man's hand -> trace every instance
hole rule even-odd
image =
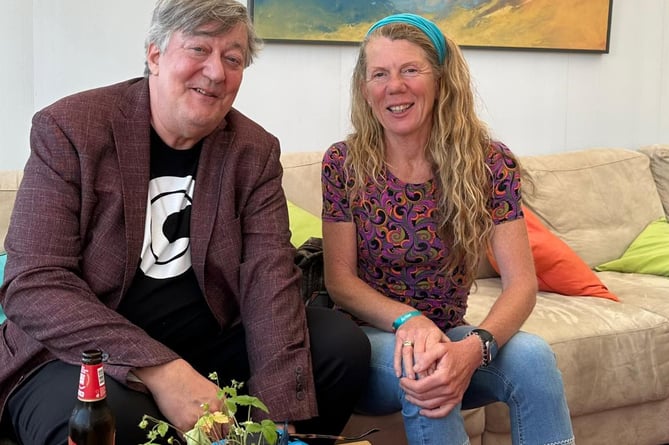
[[[140,378],[151,393],[161,412],[171,424],[182,431],[187,431],[193,428],[198,418],[203,412],[203,405],[208,404],[210,411],[218,411],[222,409],[223,402],[217,398],[217,385],[193,369],[185,360],[179,359],[162,365],[134,370],[135,375]]]

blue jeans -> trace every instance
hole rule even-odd
[[[460,410],[482,406],[495,401],[501,401],[509,406],[513,444],[519,445],[574,444],[572,428],[560,373],[557,367],[554,354],[547,343],[538,336],[519,331],[500,350],[489,366],[476,370],[460,406],[444,418],[430,419],[419,414],[420,408],[406,400],[393,367],[393,355],[395,344],[394,334],[367,326],[363,328],[371,343],[372,353],[368,386],[357,409],[362,414],[379,415],[402,411],[406,435],[410,445],[463,445],[469,442]],[[447,331],[447,336],[453,341],[458,341],[474,328],[473,326],[460,326]]]

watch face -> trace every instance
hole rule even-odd
[[[481,329],[475,329],[471,332],[475,334],[480,338],[483,345],[483,355],[482,366],[487,366],[491,362],[492,358],[492,349],[494,345],[494,339],[492,335],[488,331]]]
[[[482,329],[475,329],[473,332],[480,336],[481,339],[486,343],[490,343],[494,340],[493,339],[492,335],[487,331]]]

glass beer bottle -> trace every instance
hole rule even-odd
[[[115,445],[115,420],[106,398],[106,388],[102,362],[103,355],[100,349],[83,351],[81,361],[81,370],[76,403],[69,420],[68,437],[68,445]]]

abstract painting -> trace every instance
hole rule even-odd
[[[289,41],[335,43],[357,43],[362,40],[368,28],[380,18],[394,13],[409,12],[422,15],[432,20],[462,47],[504,48],[595,52],[608,53],[612,0],[247,0],[259,36],[265,41]]]

